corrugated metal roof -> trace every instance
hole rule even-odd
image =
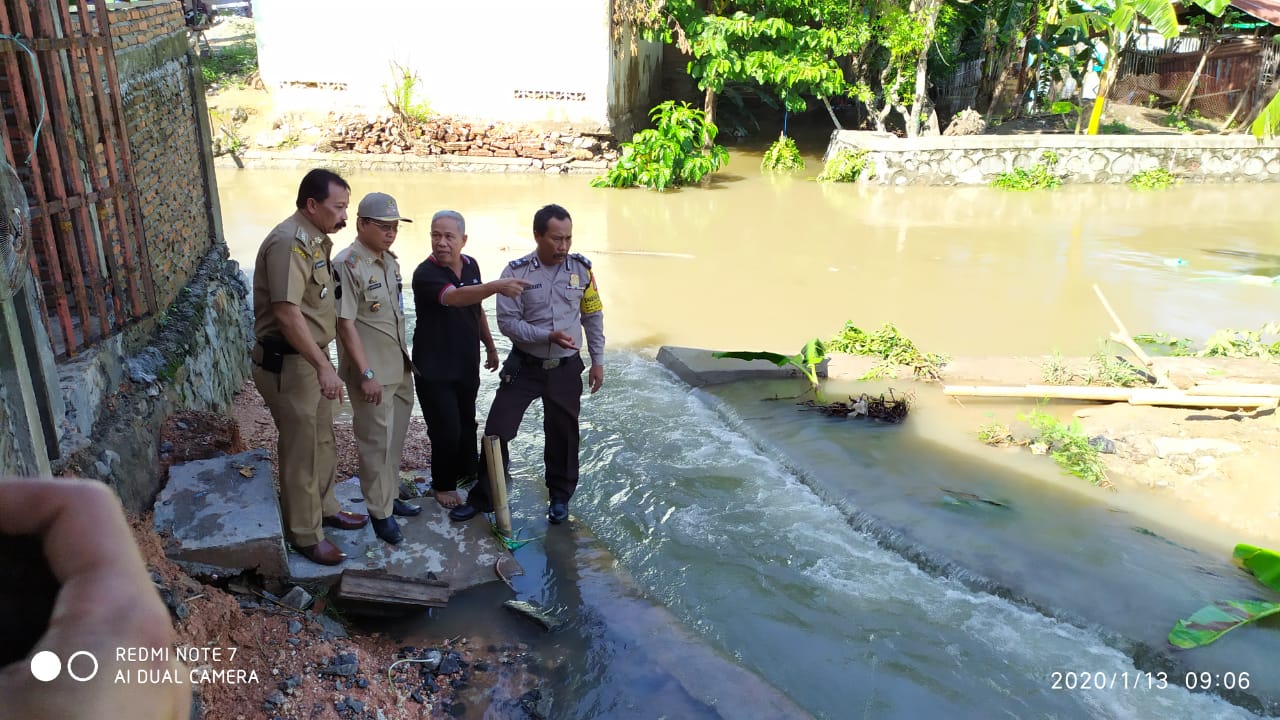
[[[1232,0],[1232,6],[1270,24],[1280,26],[1280,1],[1276,0]]]

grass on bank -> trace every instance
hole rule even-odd
[[[256,41],[244,40],[211,51],[209,55],[201,59],[201,71],[204,82],[207,88],[215,86],[240,88],[246,85],[250,76],[258,71],[258,57]]]
[[[940,380],[942,369],[950,358],[944,354],[922,352],[892,324],[887,323],[879,329],[869,333],[862,330],[851,322],[847,322],[841,331],[825,345],[828,351],[881,358],[880,362],[860,379],[866,380],[896,377],[896,368],[901,365],[911,367],[916,378],[934,381]]]
[[[1176,356],[1242,358],[1255,358],[1280,363],[1280,323],[1268,323],[1255,330],[1245,330],[1229,328],[1218,330],[1206,340],[1203,347],[1195,349],[1195,341],[1190,338],[1175,336],[1162,332],[1134,335],[1134,341],[1158,349],[1165,355]]]
[[[1042,189],[1051,189],[1059,187],[1062,182],[1061,176],[1055,173],[1054,169],[1059,160],[1058,154],[1053,151],[1047,150],[1042,153],[1040,161],[1030,168],[1016,168],[1010,171],[1003,172],[990,182],[991,187],[1001,189],[1023,191]]]
[[[1047,454],[1066,472],[1103,488],[1115,488],[1107,477],[1098,448],[1091,443],[1078,419],[1066,423],[1037,408],[1018,417],[1030,426],[1032,432],[1030,436],[1019,438],[1005,425],[995,422],[982,426],[977,433],[979,440],[986,444],[994,446],[1028,446],[1034,453]]]
[[[1041,366],[1043,383],[1050,385],[1076,385],[1118,387],[1133,387],[1151,384],[1150,378],[1130,363],[1122,358],[1109,353],[1104,345],[1090,358],[1089,363],[1082,373],[1075,373],[1068,366],[1061,354],[1057,351]]]

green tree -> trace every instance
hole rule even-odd
[[[708,121],[715,122],[715,101],[727,83],[752,81],[776,95],[789,112],[798,112],[807,108],[806,96],[825,99],[849,95],[854,89],[838,62],[860,51],[870,39],[870,28],[859,3],[841,0],[620,0],[615,17],[622,22],[634,22],[651,35],[673,44],[690,56],[688,72],[705,93],[704,106]]]

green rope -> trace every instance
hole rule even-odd
[[[491,525],[491,533],[509,550],[515,550],[520,548],[529,543],[543,538],[545,536],[540,536],[523,539],[519,538],[524,531],[523,527],[516,530],[513,536],[508,536],[499,529],[493,519],[493,515],[488,513],[485,515],[490,519]]]
[[[40,101],[40,117],[34,133],[31,150],[26,161],[26,165],[30,165],[36,151],[42,127],[45,120],[46,112],[45,99],[42,80],[36,56],[32,50],[24,43],[18,35],[10,35],[0,34],[0,39],[6,39],[13,42],[26,52],[29,58],[35,78],[35,83]]]

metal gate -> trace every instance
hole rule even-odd
[[[4,111],[4,151],[9,162],[19,172],[31,204],[32,239],[29,260],[43,296],[49,333],[57,355],[70,356],[155,311],[156,298],[142,234],[141,214],[111,38],[110,13],[104,0],[69,8],[58,0],[0,0],[0,104]]]

